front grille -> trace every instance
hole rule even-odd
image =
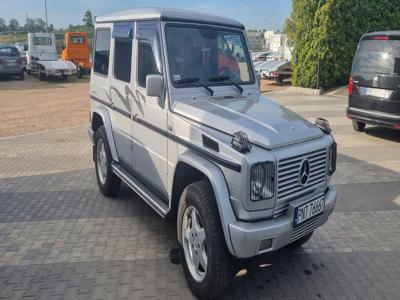
[[[277,199],[276,207],[273,215],[276,217],[285,213],[287,207],[289,202],[314,191],[314,189],[326,183],[327,163],[327,149],[322,149],[291,157],[279,160],[278,165]],[[300,184],[299,179],[301,164],[306,159],[309,161],[310,169],[308,182],[304,186]]]
[[[291,242],[292,242],[298,239],[315,230],[317,226],[319,219],[319,217],[315,218],[305,222],[305,223],[293,229],[292,235],[290,241]]]

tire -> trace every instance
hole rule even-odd
[[[284,79],[283,76],[279,76],[275,78],[275,81],[278,83],[283,83]]]
[[[352,121],[352,125],[354,130],[358,132],[363,132],[365,131],[366,123],[353,120]]]
[[[62,78],[65,80],[67,80],[68,76],[66,75],[62,75]]]
[[[94,150],[93,154],[94,156],[96,176],[98,185],[100,190],[102,194],[108,197],[113,197],[117,194],[119,190],[121,185],[121,181],[119,177],[113,173],[111,165],[112,159],[111,153],[104,126],[100,126],[97,130],[94,136]]]
[[[25,78],[25,73],[23,72],[19,73],[18,75],[20,79],[20,80],[24,80]]]
[[[32,70],[28,69],[26,71],[28,75],[31,75],[31,71]]]
[[[41,81],[43,81],[46,77],[44,73],[42,73],[39,69],[38,74],[38,79]]]
[[[78,68],[77,75],[78,73],[78,78],[81,79],[83,77],[84,69],[80,68]]]
[[[213,191],[208,181],[203,180],[194,183],[187,186],[181,196],[178,211],[177,229],[181,242],[180,252],[182,259],[182,266],[189,285],[194,295],[200,299],[211,299],[220,295],[230,284],[234,275],[234,267],[233,260],[227,248]],[[195,257],[197,257],[199,262],[196,269]],[[192,219],[197,219],[197,223],[193,223]],[[201,228],[197,232],[192,228]],[[194,224],[198,224],[198,226],[191,227]],[[207,260],[204,260],[204,252]],[[202,263],[199,257],[202,257]],[[194,255],[192,259],[190,255]]]
[[[293,242],[288,245],[289,248],[297,248],[308,242],[311,237],[312,237],[313,233],[313,231],[311,232],[297,240]]]

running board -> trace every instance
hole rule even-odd
[[[158,214],[164,218],[167,214],[169,210],[168,205],[158,196],[147,187],[142,181],[120,164],[116,162],[112,162],[112,168],[113,172],[144,200],[147,204],[151,206]]]

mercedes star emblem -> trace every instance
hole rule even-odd
[[[310,174],[310,165],[308,160],[306,159],[302,161],[299,174],[299,183],[303,186],[305,186],[309,180]]]

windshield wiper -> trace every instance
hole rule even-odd
[[[177,84],[187,85],[190,84],[195,84],[201,87],[202,87],[207,90],[210,94],[212,97],[214,94],[214,90],[204,84],[199,81],[199,78],[182,78],[184,79],[175,80],[174,83]]]
[[[216,76],[218,77],[213,77],[207,80],[210,82],[222,82],[227,81],[233,85],[238,89],[241,94],[243,93],[243,89],[240,85],[235,82],[231,80],[230,76]]]

